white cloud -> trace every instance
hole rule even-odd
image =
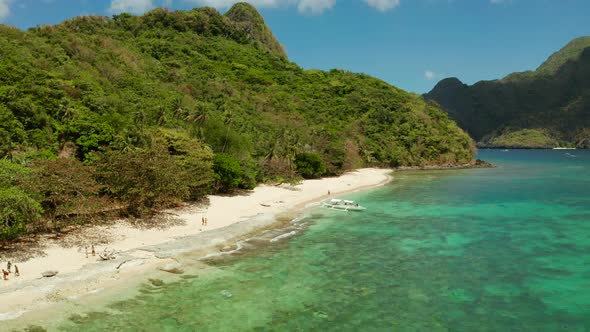
[[[299,12],[303,13],[307,13],[315,15],[318,15],[331,8],[335,5],[336,0],[299,0],[297,6]]]
[[[0,22],[10,15],[10,9],[9,5],[12,0],[0,0]]]
[[[428,80],[432,80],[436,78],[438,76],[437,73],[436,73],[432,71],[425,71],[424,73],[424,77]]]
[[[284,6],[295,6],[300,13],[306,14],[319,15],[332,8],[336,5],[337,0],[184,0],[185,2],[192,3],[197,5],[214,7],[218,9],[227,9],[237,2],[247,2],[258,8],[274,8]],[[400,5],[400,0],[362,0],[369,6],[383,12],[390,10]],[[493,1],[501,1],[499,0],[490,0]]]
[[[187,2],[192,3],[203,6],[208,6],[213,7],[219,9],[227,9],[236,3],[241,2],[247,2],[251,4],[256,7],[266,8],[271,7],[277,7],[281,3],[286,1],[276,0],[249,0],[245,1],[239,0],[184,0]]]
[[[115,14],[124,12],[128,13],[137,14],[142,14],[154,8],[155,6],[152,0],[111,0],[111,4],[108,11]]]
[[[186,2],[193,3],[198,5],[214,7],[218,9],[227,9],[237,2],[247,2],[258,8],[272,8],[292,5],[296,7],[300,13],[316,15],[322,14],[325,11],[334,7],[336,0],[185,0]]]
[[[364,0],[369,6],[374,8],[378,10],[379,11],[384,12],[392,9],[400,5],[400,0]]]

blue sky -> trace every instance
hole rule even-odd
[[[440,78],[454,76],[469,84],[480,80],[500,78],[512,72],[533,69],[573,38],[590,34],[590,0],[249,0],[258,8],[281,43],[285,46],[291,60],[306,68],[330,69],[339,68],[370,74],[409,91],[421,93],[429,91]],[[0,0],[0,21],[24,29],[38,25],[58,23],[73,16],[91,14],[110,15],[123,11],[139,14],[157,6],[166,6],[172,9],[188,9],[205,5],[215,6],[223,12],[235,1],[231,0]]]

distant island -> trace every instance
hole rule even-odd
[[[295,182],[300,179],[336,175],[359,167],[450,166],[474,164],[475,143],[437,105],[370,76],[337,69],[329,71],[305,70],[289,60],[283,48],[254,7],[245,3],[238,3],[224,14],[207,7],[184,11],[153,10],[142,16],[120,14],[112,17],[86,16],[74,18],[53,26],[40,26],[24,31],[5,25],[0,26],[0,181],[0,239],[12,239],[27,233],[60,231],[69,226],[110,217],[146,217],[160,209],[177,205],[184,201],[198,201],[212,194],[252,189],[259,183]]]
[[[428,100],[435,101],[448,112],[449,116],[453,119],[477,141],[479,147],[524,148],[546,148],[565,147],[590,148],[590,37],[581,37],[572,41],[559,51],[553,54],[537,70],[511,74],[500,80],[482,81],[470,86],[464,84],[456,78],[443,79],[428,93],[423,96]]]

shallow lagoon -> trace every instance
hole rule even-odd
[[[482,150],[479,157],[497,164],[499,168],[447,171],[395,172],[395,181],[385,187],[346,196],[368,207],[367,212],[349,213],[318,208],[310,211],[302,224],[307,230],[291,238],[272,242],[262,247],[211,261],[207,273],[188,272],[179,279],[160,286],[145,283],[136,298],[117,302],[92,312],[83,312],[61,323],[59,331],[290,331],[294,330],[383,331],[586,331],[590,326],[590,151],[518,151]]]

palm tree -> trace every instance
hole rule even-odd
[[[230,107],[224,105],[225,110],[223,114],[224,120],[225,121],[223,121],[227,128],[224,143],[222,150],[222,152],[225,152],[225,150],[229,136],[229,134],[231,127],[233,119],[233,113],[231,105]]]
[[[276,136],[265,157],[265,161],[269,162],[275,159],[282,160],[287,163],[290,170],[293,170],[293,162],[296,156],[301,150],[301,144],[298,135],[286,127],[284,127]]]
[[[183,117],[186,112],[184,108],[182,107],[183,101],[181,97],[175,97],[171,102],[171,108],[174,115],[178,117]]]
[[[209,112],[210,104],[203,102],[198,102],[196,106],[193,110],[186,112],[185,121],[201,126],[209,119]]]
[[[210,110],[212,105],[206,102],[197,102],[195,107],[188,111],[185,111],[186,115],[184,116],[184,120],[190,124],[191,135],[199,138],[204,140],[204,130],[203,125],[209,120],[210,116]]]
[[[68,105],[69,103],[66,102],[64,106],[64,104],[59,104],[59,115],[60,113],[62,119],[65,120],[70,120],[74,118],[76,114],[76,110]]]
[[[289,166],[290,170],[293,170],[293,161],[295,160],[296,156],[301,150],[301,144],[298,135],[292,131],[288,129],[284,129],[282,135],[281,139],[283,147],[283,155],[287,162]]]

